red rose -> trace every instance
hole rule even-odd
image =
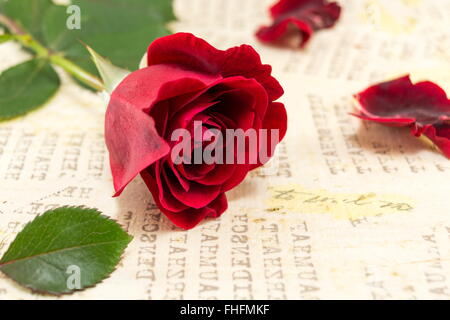
[[[178,142],[173,140],[173,134],[181,128],[190,134],[199,129],[203,136],[215,134],[234,129],[248,130],[273,129],[279,130],[279,141],[284,137],[287,125],[287,116],[283,104],[275,102],[283,93],[281,86],[271,75],[271,66],[261,64],[259,56],[252,47],[244,45],[224,51],[216,49],[203,40],[186,33],[180,33],[155,40],[148,49],[148,67],[135,71],[122,81],[112,94],[106,114],[105,131],[106,142],[110,155],[110,161],[116,195],[120,194],[129,182],[140,173],[162,212],[176,225],[185,229],[192,228],[206,217],[218,217],[228,208],[225,192],[237,186],[245,177],[249,171],[261,165],[263,161],[240,163],[178,163],[174,161],[173,152]],[[275,145],[270,138],[257,140],[257,151],[266,150],[272,156]],[[246,145],[244,158],[252,157],[255,150]],[[198,141],[193,141],[192,148],[188,150],[193,154],[199,149]],[[216,147],[235,149],[228,145],[215,143]],[[192,159],[192,155],[183,154],[183,158]],[[194,128],[196,123],[201,123],[200,128]]]
[[[449,159],[450,157],[450,101],[447,97],[445,91],[435,84],[429,81],[413,84],[408,75],[404,77],[372,86],[355,96],[358,103],[359,113],[354,115],[362,119],[378,122],[386,125],[400,127],[409,127],[413,135],[417,137],[424,135],[430,139]]]
[[[340,17],[341,9],[339,5],[335,2],[330,3],[325,0],[281,0],[270,9],[271,15],[274,21],[271,26],[260,28],[256,35],[263,42],[275,43],[281,39],[291,31],[295,31],[301,38],[300,46],[303,47],[308,41],[314,32],[322,29],[332,27]]]

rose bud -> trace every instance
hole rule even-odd
[[[186,33],[179,33],[158,39],[149,46],[147,54],[147,66],[128,75],[113,91],[106,114],[105,131],[106,142],[110,155],[110,163],[117,197],[131,180],[140,173],[160,210],[176,225],[185,229],[193,228],[206,217],[219,217],[227,208],[226,192],[241,183],[249,171],[261,166],[272,156],[276,145],[284,137],[287,126],[287,118],[284,105],[275,101],[284,93],[277,80],[271,76],[271,67],[261,63],[259,55],[252,47],[245,45],[222,51],[215,48],[203,40]],[[238,144],[227,139],[230,132],[241,133],[269,133],[265,136],[261,134],[247,135],[251,143]],[[214,161],[203,161],[202,156],[209,152]],[[226,160],[218,159],[221,153]],[[264,153],[268,157],[259,157]]]
[[[331,28],[340,17],[341,7],[335,2],[330,3],[325,0],[281,0],[269,9],[273,20],[272,26],[265,26],[260,28],[256,35],[262,42],[275,43],[279,43],[288,40],[292,36],[296,36],[300,37],[300,47],[304,47],[311,37],[314,32],[326,28]]]
[[[412,134],[417,137],[424,135],[450,159],[450,100],[448,99],[445,91],[437,85],[428,81],[412,84],[409,75],[395,80],[382,83],[372,86],[355,96],[358,104],[359,113],[353,115],[365,120],[375,121],[389,126],[402,127],[409,127]]]

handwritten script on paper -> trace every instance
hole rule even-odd
[[[269,195],[267,202],[270,211],[286,210],[304,213],[327,213],[336,218],[350,219],[394,213],[407,213],[414,210],[414,205],[412,200],[403,196],[378,194],[374,193],[360,194],[354,194],[334,193],[324,190],[309,190],[299,185],[294,184],[285,186],[272,186],[268,187]]]

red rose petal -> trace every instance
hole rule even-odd
[[[185,205],[194,208],[199,209],[206,206],[214,200],[219,194],[221,190],[221,185],[210,186],[206,186],[193,181],[190,182],[189,190],[184,190],[181,186],[176,179],[175,179],[167,172],[165,176],[166,182],[169,188],[169,190],[175,198]]]
[[[325,0],[281,0],[270,9],[272,17],[274,21],[272,25],[267,27],[261,27],[256,35],[261,41],[266,42],[274,43],[280,40],[282,36],[286,35],[290,26],[297,29],[301,36],[301,42],[300,46],[303,47],[308,41],[314,32],[321,29],[332,27],[340,17],[341,9],[339,5],[335,2],[330,3]]]
[[[261,41],[269,43],[275,43],[279,40],[289,31],[291,26],[295,26],[301,34],[301,41],[300,46],[302,47],[308,42],[312,35],[313,31],[310,26],[306,23],[295,18],[289,18],[284,20],[269,27],[261,27],[259,31],[255,34]]]
[[[272,68],[268,65],[263,65],[257,52],[250,46],[244,45],[223,51],[215,48],[205,41],[188,33],[177,33],[156,40],[148,47],[148,65],[171,64],[182,66],[191,70],[227,77],[236,76],[243,76],[247,78],[253,78],[264,86],[272,101],[277,99],[283,94],[283,90],[277,80],[271,76]]]
[[[410,125],[415,123],[415,119],[405,118],[389,118],[391,119],[382,118],[375,116],[371,115],[371,116],[361,114],[351,113],[350,114],[359,118],[363,120],[367,120],[376,122],[390,126],[397,127],[401,127],[410,126]]]
[[[271,66],[262,64],[259,54],[249,45],[242,45],[238,47],[231,48],[225,51],[225,55],[223,59],[221,68],[223,76],[229,77],[236,76],[243,76],[247,78],[253,78],[261,84],[266,90],[270,100],[273,101],[281,97],[284,93],[284,91],[277,80],[271,76],[272,68]]]
[[[181,128],[187,128],[188,124],[192,122],[194,117],[205,110],[218,103],[216,100],[221,93],[208,93],[207,88],[201,92],[204,94],[195,99],[194,99],[187,104],[181,108],[179,108],[178,112],[171,118],[168,132]]]
[[[255,116],[264,117],[268,106],[268,99],[267,94],[263,87],[257,82],[254,80],[248,79],[241,77],[230,77],[222,80],[220,84],[230,89],[234,87],[234,90],[225,93],[221,98],[221,103],[217,104],[212,110],[212,111],[220,113],[234,121],[238,128],[245,130],[253,127],[253,120]]]
[[[151,192],[156,203],[163,213],[177,226],[186,230],[191,229],[207,217],[218,217],[226,210],[228,205],[225,194],[221,194],[207,206],[199,209],[188,208],[182,211],[174,212],[166,209],[161,203],[158,189],[156,187],[156,182],[155,180],[148,171],[142,171],[141,175],[144,181]]]
[[[263,128],[268,130],[277,129],[279,130],[279,140],[281,141],[284,137],[287,131],[287,113],[285,108],[283,104],[278,102],[273,102],[269,107],[264,119],[263,124]]]
[[[361,116],[377,121],[389,122],[405,124],[415,122],[421,125],[433,124],[446,119],[450,119],[450,102],[447,98],[445,91],[435,84],[431,82],[420,82],[416,84],[412,83],[408,75],[397,79],[375,85],[356,95],[355,97],[359,103],[360,107]]]
[[[448,122],[450,119],[450,101],[447,97],[445,91],[435,84],[427,81],[413,84],[408,75],[400,78],[375,85],[354,96],[359,104],[359,113],[354,115],[362,119],[378,122],[390,126],[404,127],[406,126],[411,128],[411,133],[418,137],[424,134],[440,148],[446,156],[450,158],[450,131]]]
[[[188,191],[190,187],[190,181],[185,178],[172,161],[171,157],[169,157],[168,156],[166,165],[168,165],[178,180],[179,183],[185,191]]]
[[[226,196],[224,193],[221,193],[210,205],[211,208],[215,208],[214,209],[213,211],[209,213],[209,217],[216,218],[220,217],[223,212],[227,210],[228,206],[228,204]]]
[[[180,212],[189,208],[189,207],[182,203],[177,199],[173,195],[170,191],[165,179],[164,178],[162,172],[162,168],[163,164],[159,161],[150,168],[141,172],[146,172],[150,173],[152,177],[155,177],[155,191],[158,191],[154,195],[156,194],[162,207],[163,207],[167,210],[174,212]]]
[[[150,111],[150,116],[157,118],[159,113],[165,113],[169,124],[172,124],[174,117],[181,111],[191,105],[193,101],[195,101],[203,96],[207,91],[208,87],[203,88],[203,89],[185,94],[173,97],[157,103],[153,105]],[[169,82],[161,86],[161,91],[169,90],[170,91],[173,87],[173,83]],[[170,129],[166,125],[166,130],[164,133],[165,138],[166,133],[170,133]],[[213,99],[202,99],[203,102],[213,101]]]
[[[272,138],[271,134],[271,130],[279,130],[278,134],[278,138],[279,142],[284,138],[287,131],[287,115],[285,107],[282,103],[274,102],[269,107],[263,122],[262,127],[263,129],[267,129],[267,134],[266,146],[259,145],[259,151],[271,158],[275,151],[276,145],[272,145],[271,142]],[[252,166],[252,170],[253,169],[257,168],[264,164],[259,161],[261,159],[258,159],[258,164]]]
[[[244,180],[252,166],[253,165],[247,164],[235,164],[235,170],[232,177],[225,182],[222,186],[222,191],[224,192],[228,191],[232,189],[238,185]]]
[[[153,119],[143,112],[127,102],[116,99],[112,99],[109,105],[110,112],[115,113],[117,109],[120,109],[121,117],[115,117],[110,114],[106,117],[107,145],[110,155],[111,168],[114,181],[115,196],[119,196],[125,187],[137,174],[156,161],[169,153],[169,146],[158,134],[155,128]],[[134,137],[130,140],[126,137]],[[122,134],[126,131],[126,135]]]
[[[195,209],[191,208],[181,212],[175,213],[162,209],[161,210],[169,219],[172,223],[181,228],[187,230],[191,229],[198,225],[202,221],[206,218],[215,214],[215,210],[209,207],[205,207],[200,209]]]
[[[231,178],[234,174],[236,169],[235,170],[235,165],[229,164],[223,164],[216,166],[213,170],[203,177],[199,179],[196,179],[196,181],[202,184],[207,185],[220,185],[222,184]]]
[[[208,164],[199,165],[191,164],[180,164],[176,166],[176,167],[182,175],[188,179],[193,180],[197,180],[202,178],[209,172],[214,169],[215,165],[215,164],[208,165]]]
[[[146,111],[157,102],[178,94],[202,89],[217,80],[217,77],[200,74],[166,65],[159,65],[142,69],[132,73],[126,78],[121,83],[112,94],[106,114],[105,125],[105,137],[110,156],[110,161],[116,195],[120,194],[128,183],[141,171],[165,155],[169,152],[169,146],[159,135],[155,128],[154,121]],[[160,91],[161,84],[170,82],[174,85],[169,90]]]
[[[162,210],[165,214],[175,225],[179,227],[187,230],[192,228],[199,224],[203,220],[208,217],[217,218],[221,216],[223,212],[225,212],[228,207],[227,199],[225,194],[221,194],[207,206],[200,209],[195,209],[191,208],[184,211],[178,213],[174,213]]]
[[[428,126],[424,132],[424,136],[425,135],[441,150],[446,157],[450,159],[450,124],[439,124],[441,125]]]

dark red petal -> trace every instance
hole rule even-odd
[[[447,97],[445,91],[435,84],[427,81],[413,84],[408,75],[394,80],[375,85],[354,96],[359,104],[359,113],[353,115],[365,120],[375,121],[387,125],[400,127],[405,126],[410,127],[411,132],[414,136],[419,137],[423,134],[427,136],[446,156],[450,158],[450,101]]]
[[[177,129],[182,128],[186,128],[191,122],[196,115],[207,109],[217,103],[216,99],[221,93],[211,93],[206,90],[210,88],[206,88],[203,92],[203,94],[193,99],[188,103],[182,107],[178,109],[178,112],[174,114],[170,121],[169,126],[168,132],[170,133]]]
[[[168,156],[166,165],[168,165],[178,180],[179,183],[185,191],[188,191],[190,187],[190,183],[189,180],[186,179],[178,169],[177,167],[172,161],[171,157],[169,157]]]
[[[275,150],[276,145],[271,145],[271,136],[272,130],[279,130],[278,135],[278,142],[281,142],[285,135],[287,131],[287,115],[285,107],[282,103],[275,102],[270,105],[268,109],[265,117],[263,121],[262,128],[267,130],[268,135],[266,141],[266,146],[259,145],[259,150],[265,154],[271,157]],[[251,169],[257,168],[264,164],[260,162],[258,157],[258,164],[252,165]]]
[[[110,156],[111,169],[114,182],[115,196],[119,195],[125,187],[137,174],[156,161],[169,153],[169,146],[158,134],[155,128],[153,119],[142,111],[136,108],[132,105],[113,96],[109,105],[105,123],[106,127],[106,142]]]
[[[220,76],[210,75],[193,71],[186,70],[180,67],[173,65],[157,65],[144,68],[133,72],[122,81],[112,94],[112,98],[119,96],[123,99],[128,101],[132,105],[141,110],[145,110],[158,102],[190,93],[194,93],[208,87],[222,78]]]
[[[296,10],[300,7],[305,7],[309,5],[311,3],[322,6],[324,1],[322,0],[312,0],[314,1],[308,0],[280,0],[270,8],[271,17],[276,18],[280,16]]]
[[[222,184],[228,180],[232,177],[235,171],[235,165],[231,164],[221,164],[215,166],[214,170],[213,170],[203,177],[199,179],[196,179],[196,181],[202,184],[207,185],[218,185]]]
[[[409,126],[415,123],[415,119],[401,118],[382,118],[374,116],[367,116],[362,114],[350,113],[350,114],[363,120],[373,121],[376,122],[390,126],[395,127],[402,127]]]
[[[193,101],[195,101],[199,98],[204,96],[208,89],[208,87],[202,88],[204,89],[173,97],[160,102],[153,105],[150,111],[150,115],[154,118],[158,128],[158,123],[155,118],[161,118],[161,115],[164,115],[164,118],[167,118],[167,125],[165,128],[164,137],[167,138],[166,135],[168,132],[170,135],[172,129],[168,126],[174,127],[173,122],[174,117],[179,115],[182,110],[189,107]],[[170,82],[162,86],[161,91],[167,86],[169,91],[173,83]],[[213,101],[213,98],[208,100],[201,100],[204,101]]]
[[[300,46],[302,47],[308,42],[312,35],[313,31],[309,24],[294,18],[289,18],[272,25],[268,27],[262,27],[257,31],[256,35],[261,41],[269,43],[275,43],[283,37],[289,30],[292,25],[301,33],[301,41]]]
[[[371,120],[387,123],[392,123],[392,125],[403,125],[414,122],[419,126],[437,123],[450,118],[450,102],[447,97],[445,91],[435,84],[431,82],[420,82],[416,84],[412,83],[408,75],[401,78],[375,85],[356,95],[355,97],[359,103],[360,112],[359,116]]]
[[[268,27],[262,27],[256,34],[261,41],[268,42],[276,42],[289,31],[290,26],[296,27],[302,37],[301,46],[304,46],[311,36],[313,32],[322,29],[332,27],[340,17],[341,9],[339,5],[335,2],[330,3],[325,0],[281,0],[270,9],[272,17],[274,21],[272,25]]]
[[[214,211],[210,212],[209,217],[216,218],[221,217],[222,213],[226,211],[228,207],[228,204],[226,196],[224,193],[221,193],[208,207],[212,208],[213,210]]]
[[[240,46],[231,48],[225,51],[225,55],[223,59],[221,68],[223,76],[229,77],[234,76],[243,76],[247,78],[253,78],[261,84],[266,89],[268,96],[271,101],[274,101],[281,97],[284,93],[283,89],[277,80],[271,76],[272,68],[271,66],[262,64],[259,54],[249,45],[242,45]]]
[[[176,166],[177,168],[180,172],[186,179],[194,180],[200,179],[206,175],[209,172],[214,169],[215,165],[215,164],[208,165],[206,164],[199,165],[191,164],[181,164]]]
[[[208,217],[217,218],[221,216],[223,212],[225,212],[228,206],[227,200],[225,194],[220,194],[217,198],[206,207],[197,210],[192,208],[178,213],[174,213],[163,210],[167,217],[177,226],[186,230],[191,229],[197,225],[203,220]]]
[[[175,198],[170,191],[165,179],[164,180],[162,165],[161,161],[158,161],[155,165],[148,169],[141,172],[146,172],[150,173],[154,177],[156,193],[159,201],[162,207],[170,211],[175,212],[180,212],[187,209],[188,207]]]
[[[214,209],[207,207],[203,207],[205,208],[197,209],[190,208],[181,212],[175,213],[162,209],[161,210],[172,223],[178,227],[187,230],[191,229],[198,225],[202,221],[209,216],[213,216],[215,213]]]
[[[174,116],[169,125],[170,129],[169,131],[179,127],[186,127],[186,123],[192,120],[200,120],[204,122],[212,121],[224,129],[232,127],[246,130],[254,127],[254,122],[255,115],[259,118],[266,114],[268,106],[267,94],[263,87],[256,80],[239,77],[232,77],[223,79],[216,83],[210,90],[209,95],[203,95],[193,101]],[[228,189],[240,183],[248,171],[248,166],[244,169],[236,171],[236,177],[231,177],[235,172],[219,165],[211,172],[204,176],[199,176],[193,179],[187,170],[180,169],[180,171],[186,178],[191,179],[205,185],[216,185],[230,179],[224,188]],[[285,121],[285,113],[277,114],[271,113],[275,118],[270,121]],[[218,98],[220,102],[213,106],[211,102],[207,103],[203,102]],[[284,137],[286,124],[284,122],[284,128],[280,128]],[[182,203],[187,204],[182,199],[177,197]],[[194,114],[198,115],[193,119],[191,118]],[[207,113],[200,113],[207,109]],[[204,168],[212,169],[210,166]]]
[[[246,164],[236,164],[234,165],[235,169],[233,174],[222,186],[222,191],[225,192],[232,189],[241,183],[245,178],[251,168],[252,165]]]
[[[177,226],[186,230],[194,227],[207,217],[219,217],[227,208],[227,201],[225,195],[221,194],[207,206],[199,209],[188,208],[179,212],[174,212],[169,210],[162,205],[159,199],[160,199],[154,178],[146,171],[142,171],[141,175],[152,194],[155,202],[162,212],[167,216],[169,220]]]
[[[148,65],[169,64],[173,64],[191,70],[225,77],[236,76],[242,76],[248,78],[253,78],[263,85],[272,101],[277,99],[283,94],[283,90],[277,80],[271,76],[271,67],[267,65],[263,65],[257,52],[250,46],[244,45],[223,51],[215,48],[205,41],[188,33],[179,33],[160,38],[154,41],[148,48]]]
[[[268,130],[275,129],[279,129],[279,140],[281,141],[284,137],[287,131],[287,115],[285,107],[282,103],[275,102],[270,105],[268,109],[263,122],[263,128]]]
[[[224,93],[221,97],[221,102],[212,108],[211,111],[222,114],[236,123],[237,127],[245,130],[252,127],[253,122],[255,115],[260,118],[264,118],[269,103],[267,94],[264,89],[257,81],[240,77],[230,77],[222,80],[220,84],[221,85],[228,89],[235,89]]]
[[[427,126],[424,132],[425,135],[441,150],[446,157],[450,159],[450,124],[438,124],[440,125]]]
[[[171,171],[163,170],[163,178],[169,188],[170,193],[179,201],[185,205],[194,208],[199,209],[206,206],[216,198],[219,194],[220,190],[220,186],[206,186],[193,181],[190,182],[189,186],[189,190],[184,190],[182,186]]]
[[[214,76],[210,76],[165,65],[159,65],[142,69],[132,73],[122,81],[112,94],[106,114],[105,125],[105,138],[110,156],[110,161],[116,195],[120,194],[125,187],[137,174],[169,152],[169,146],[159,135],[155,128],[154,121],[148,112],[152,105],[162,100],[197,90],[201,90],[219,79]]]

